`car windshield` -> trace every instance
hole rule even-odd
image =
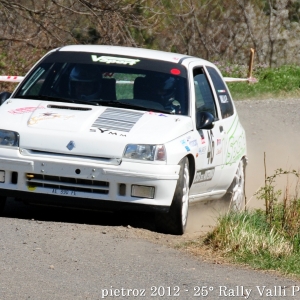
[[[47,56],[34,68],[17,89],[12,97],[17,98],[36,99],[48,101],[71,102],[83,104],[91,104],[148,110],[161,111],[166,113],[188,115],[187,76],[185,67],[177,63],[134,57],[127,57],[105,54],[82,52],[64,52],[56,51]]]

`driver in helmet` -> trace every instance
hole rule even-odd
[[[181,112],[180,103],[175,99],[176,87],[176,79],[173,77],[168,77],[161,79],[157,84],[157,96],[160,102],[164,107],[165,109],[170,110],[171,113],[180,114],[181,114]]]
[[[70,73],[69,80],[69,92],[71,97],[80,100],[85,100],[87,101],[95,99],[100,99],[101,83],[102,75],[98,67],[93,65],[88,65],[78,64],[75,65]]]

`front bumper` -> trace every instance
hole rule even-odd
[[[5,149],[0,149],[0,195],[21,198],[30,203],[51,204],[72,207],[100,209],[125,209],[123,208],[146,210],[154,210],[158,209],[167,211],[172,201],[177,182],[180,167],[177,165],[171,165],[153,164],[138,162],[124,161],[119,165],[114,165],[102,164],[98,162],[86,161],[78,159],[63,159],[58,156],[54,156],[48,155],[44,157],[22,156],[17,149]],[[137,185],[155,187],[154,198],[132,197],[131,190],[132,185]]]

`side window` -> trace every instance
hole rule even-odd
[[[37,69],[31,77],[31,79],[27,81],[25,85],[22,87],[21,91],[21,95],[38,95],[44,82],[46,76],[48,72],[47,67],[47,65],[44,69],[44,64]]]
[[[195,91],[196,107],[196,112],[202,111],[206,111],[212,114],[215,118],[217,117],[213,94],[210,86],[206,76],[203,70],[203,68],[198,68],[193,70],[194,82]]]
[[[221,77],[215,69],[211,67],[207,67],[208,72],[211,78],[215,88],[218,99],[220,106],[222,117],[222,118],[226,118],[231,116],[234,112],[233,107],[232,100],[228,92],[228,90]]]

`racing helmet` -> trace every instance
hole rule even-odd
[[[156,76],[155,85],[154,91],[155,89],[155,91],[153,99],[157,99],[163,106],[166,111],[167,109],[171,113],[181,114],[181,106],[180,102],[176,99],[177,95],[176,90],[177,84],[177,80],[175,77],[166,75],[162,75]]]
[[[157,89],[158,96],[161,102],[165,104],[165,105],[171,102],[175,99],[176,83],[175,78],[173,77],[165,77],[158,82],[158,91]]]
[[[69,92],[71,97],[82,100],[89,100],[96,99],[100,97],[101,86],[101,82],[102,76],[97,66],[89,65],[78,64],[73,67],[70,73],[69,78]]]

